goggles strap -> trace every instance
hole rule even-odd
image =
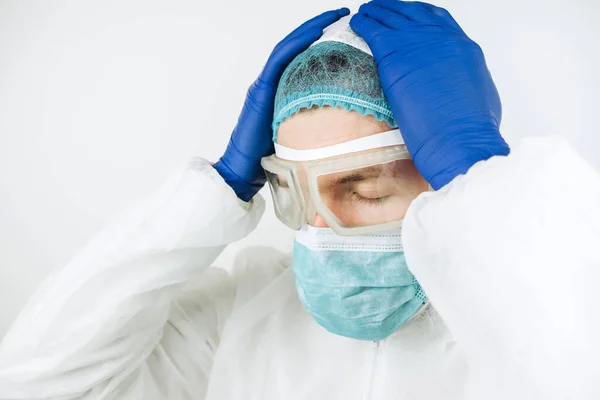
[[[396,145],[404,145],[405,143],[398,128],[393,130],[384,132],[337,144],[320,148],[301,150],[289,148],[275,143],[275,153],[278,158],[291,161],[309,161],[316,160],[343,155],[361,151]]]

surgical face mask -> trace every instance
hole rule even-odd
[[[299,297],[302,303],[319,325],[333,333],[360,340],[382,340],[402,326],[427,302],[426,296],[412,274],[407,267],[402,247],[400,230],[372,235],[346,237],[337,235],[330,229],[304,226],[296,234],[293,265]]]

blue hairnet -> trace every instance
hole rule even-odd
[[[380,82],[376,64],[373,57],[365,52],[345,43],[333,41],[326,41],[315,44],[296,57],[288,66],[280,79],[274,104],[273,141],[276,141],[279,126],[285,119],[306,108],[330,106],[335,107],[340,107],[348,111],[356,111],[363,115],[372,115],[378,120],[386,122],[392,128],[396,128],[397,124],[383,92]]]

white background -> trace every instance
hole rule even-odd
[[[215,161],[224,149],[250,83],[254,80],[274,45],[301,22],[327,9],[347,6],[356,11],[361,1],[352,0],[258,0],[250,1],[162,0],[58,1],[0,0],[0,338],[6,331],[21,308],[46,274],[68,262],[113,215],[158,186],[170,171],[195,154]],[[435,3],[449,9],[471,37],[481,44],[502,97],[504,108],[503,133],[512,144],[522,136],[557,134],[567,136],[590,162],[600,169],[600,133],[595,122],[599,113],[600,29],[600,4],[595,0],[546,1],[516,0],[448,0]],[[292,234],[275,220],[269,200],[266,215],[255,234],[228,249],[222,258],[231,258],[238,247],[256,242],[290,249]]]

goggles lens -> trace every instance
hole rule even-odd
[[[429,186],[419,173],[411,159],[403,159],[356,169],[352,169],[319,175],[317,179],[318,194],[323,204],[336,219],[341,226],[350,228],[371,226],[395,221],[399,221],[403,219],[410,204],[420,193],[428,190]]]
[[[267,180],[271,190],[277,217],[286,225],[294,229],[299,229],[302,223],[302,217],[303,211],[297,195],[292,188],[293,181],[289,172],[279,174],[265,170]]]

